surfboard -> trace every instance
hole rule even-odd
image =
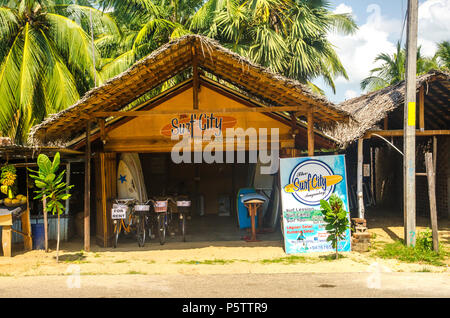
[[[148,195],[147,197],[147,192],[144,179],[142,168],[139,156],[137,153],[122,153],[122,158],[129,167],[135,181],[136,185],[139,195],[139,201],[143,202],[147,201]]]
[[[118,199],[134,199],[139,200],[139,195],[136,183],[130,170],[130,169],[124,160],[120,159],[118,167],[117,178],[118,176],[117,182]]]
[[[253,193],[256,192],[254,188],[240,188],[238,192],[236,201],[237,203],[237,210],[239,227],[242,229],[251,227],[251,220],[248,214],[248,211],[244,204],[241,201],[241,195],[249,193]]]
[[[143,173],[139,157],[137,153],[123,153],[120,159],[118,169],[118,178],[117,183],[118,197],[122,199],[133,198],[141,202],[146,202],[148,197],[144,181]]]

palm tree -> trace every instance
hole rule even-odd
[[[87,13],[93,17],[91,27],[98,32],[106,32],[114,26],[113,21],[99,11],[90,7],[89,1],[81,1],[85,6],[76,4],[77,1],[59,0],[0,0],[0,82],[0,133],[5,136],[9,136],[18,143],[25,143],[29,129],[32,125],[38,123],[49,114],[57,112],[71,105],[80,98],[83,93],[92,86],[97,73],[93,63],[93,59],[97,53],[91,42],[89,35],[85,30],[89,27]]]
[[[322,76],[334,91],[334,78],[338,76],[348,77],[332,45],[327,39],[327,33],[336,30],[347,34],[355,31],[356,25],[348,14],[335,14],[330,12],[328,2],[321,0],[252,0],[248,1],[238,0],[117,0],[101,0],[100,4],[105,9],[113,9],[115,17],[124,30],[122,37],[116,39],[108,35],[95,42],[106,57],[112,55],[106,49],[112,49],[113,58],[105,59],[101,74],[103,79],[116,75],[169,39],[189,33],[200,33],[216,39],[225,46],[259,64],[267,67],[274,71],[309,84],[315,89],[321,91],[310,82],[314,78]]]
[[[439,64],[441,68],[446,70],[449,71],[450,69],[450,42],[448,41],[443,41],[439,43],[438,44],[438,49],[436,53],[435,52],[435,57],[438,61]]]
[[[196,9],[200,7],[203,0],[99,0],[100,5],[103,10],[112,10],[114,18],[122,31],[120,35],[114,34],[105,34],[96,40],[96,45],[103,55],[100,75],[103,80],[110,78],[124,71],[137,61],[149,54],[154,50],[171,39],[190,33],[186,26]]]
[[[397,42],[397,48],[395,54],[390,55],[386,53],[381,53],[376,56],[374,62],[383,62],[380,66],[372,69],[369,76],[361,81],[360,85],[362,90],[373,91],[395,84],[405,79],[406,50],[401,48],[400,42]],[[425,74],[432,69],[438,69],[439,67],[435,57],[429,58],[422,55],[420,45],[417,50],[417,75]]]
[[[190,29],[217,39],[224,45],[249,59],[274,71],[309,84],[316,90],[321,91],[311,83],[312,79],[321,76],[330,87],[335,91],[334,78],[341,76],[348,79],[347,74],[327,36],[330,31],[337,31],[346,34],[352,33],[358,28],[349,14],[335,14],[330,11],[328,2],[321,0],[304,1],[300,0],[208,0],[196,13],[193,17],[190,25]]]

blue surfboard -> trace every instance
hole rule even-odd
[[[251,220],[248,214],[248,211],[244,204],[241,201],[241,195],[249,193],[254,193],[256,192],[254,188],[240,188],[238,192],[236,201],[237,203],[237,209],[239,228],[243,229],[246,228],[250,228],[251,226]]]

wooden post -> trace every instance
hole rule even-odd
[[[43,203],[43,207],[44,225],[44,237],[45,243],[44,241],[45,252],[48,252],[48,221],[46,207],[47,206],[46,202],[46,198],[44,196]]]
[[[384,119],[383,126],[383,128],[384,130],[388,130],[388,116],[386,115]]]
[[[314,156],[314,122],[313,111],[311,110],[309,110],[307,114],[307,129],[308,149],[308,156]]]
[[[430,207],[430,216],[432,229],[433,241],[433,248],[435,252],[439,252],[438,228],[437,219],[436,199],[435,188],[435,171],[433,167],[433,159],[431,153],[425,153],[425,160],[427,175],[428,184],[428,188]]]
[[[107,247],[108,238],[107,223],[107,203],[106,182],[106,172],[105,157],[105,153],[101,152],[103,153],[100,153],[100,165],[101,187],[101,199],[103,227],[103,247]],[[97,215],[99,215],[98,212]],[[98,181],[97,184],[98,186]]]
[[[425,127],[424,108],[424,87],[422,86],[420,86],[419,93],[419,127],[420,131],[424,131]]]
[[[26,173],[26,188],[27,204],[27,208],[26,212],[22,214],[21,219],[22,227],[22,231],[24,234],[24,247],[25,251],[29,251],[32,250],[32,244],[30,216],[29,196],[28,181],[29,183],[28,174],[28,168],[25,169]],[[26,162],[27,164],[27,159]]]
[[[199,105],[198,98],[199,83],[198,68],[197,57],[195,52],[195,48],[196,47],[192,46],[192,55],[193,75],[193,107],[194,109],[198,109],[198,103]]]
[[[86,252],[90,252],[90,185],[91,163],[90,165],[91,157],[90,130],[90,120],[88,120],[86,126],[86,139],[85,162],[85,186],[84,209],[84,249]]]
[[[362,219],[364,219],[365,210],[364,209],[363,187],[363,138],[358,139],[357,152],[358,153],[357,170],[357,187],[358,209],[358,217]]]
[[[406,91],[404,101],[404,163],[403,167],[404,185],[404,192],[403,196],[404,204],[404,238],[408,246],[414,246],[416,239],[416,212],[415,159],[416,106],[416,65],[417,43],[418,17],[418,0],[409,0],[408,3],[407,43],[406,48]]]
[[[3,225],[2,228],[2,240],[3,256],[7,257],[11,257],[12,239],[12,232],[11,225]]]

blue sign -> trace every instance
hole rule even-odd
[[[330,242],[326,242],[328,235],[320,208],[320,200],[328,200],[333,193],[338,195],[343,201],[345,209],[349,212],[346,177],[345,160],[344,155],[335,155],[331,156],[323,156],[280,159],[280,176],[283,224],[285,247],[286,254],[334,251]],[[338,243],[338,251],[351,251],[351,234],[349,228],[345,234],[345,238]]]

